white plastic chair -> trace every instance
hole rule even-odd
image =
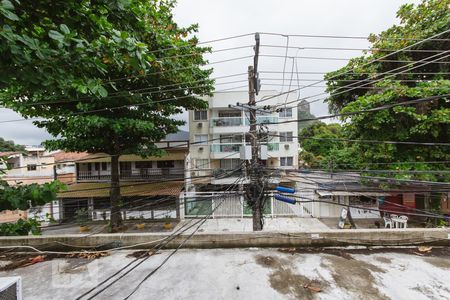
[[[392,214],[390,216],[393,226],[393,228],[398,228],[399,225],[397,221],[398,219],[398,215]]]
[[[391,219],[387,217],[383,217],[385,225],[385,229],[386,227],[387,229],[388,225],[391,230],[393,227],[392,221]]]
[[[401,219],[400,224],[404,225],[401,227],[406,228],[407,228],[407,225],[408,217],[404,215],[402,215],[398,217],[400,218],[398,219]]]

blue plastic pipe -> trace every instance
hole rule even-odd
[[[280,192],[285,193],[291,193],[291,194],[295,193],[295,190],[291,188],[281,186],[277,186],[275,189]]]
[[[273,197],[277,200],[291,204],[295,204],[297,201],[294,199],[288,198],[278,194],[274,195],[275,196]]]

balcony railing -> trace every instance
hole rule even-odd
[[[278,117],[276,116],[257,116],[257,124],[277,123],[278,121]],[[247,126],[250,125],[250,122],[247,118],[245,122]]]
[[[240,126],[243,124],[242,119],[242,117],[221,117],[217,118],[212,118],[211,121],[211,127],[225,127],[236,126]]]
[[[244,145],[241,143],[223,143],[221,144],[212,144],[210,149],[212,153],[225,153],[240,152],[240,148]],[[269,143],[267,144],[268,148],[268,151],[278,151],[279,149],[279,143]]]
[[[120,179],[127,180],[148,180],[165,178],[178,179],[184,179],[184,169],[180,168],[141,168],[143,169],[125,170],[120,170]],[[89,181],[93,180],[94,181],[98,180],[102,181],[106,181],[111,179],[111,175],[109,171],[107,174],[96,171],[77,171],[77,181]]]
[[[211,152],[216,153],[225,153],[236,152],[240,152],[240,148],[242,145],[242,143],[224,143],[222,144],[212,144],[211,147]]]

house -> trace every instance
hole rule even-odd
[[[179,200],[180,193],[184,187],[185,167],[185,160],[188,154],[189,141],[187,132],[180,132],[176,134],[169,135],[156,145],[165,151],[165,155],[158,157],[149,157],[143,158],[137,155],[122,155],[119,159],[120,168],[119,172],[123,207],[122,212],[124,218],[149,218],[180,217]],[[109,198],[111,173],[111,160],[109,155],[101,153],[87,155],[75,161],[76,183],[68,185],[68,189],[59,193],[58,197],[62,220],[67,221],[74,220],[77,210],[82,208],[87,210],[92,220],[110,219],[110,202]]]
[[[0,157],[4,157],[5,162],[2,164],[7,166],[4,171],[6,173],[2,175],[2,179],[6,181],[11,185],[36,183],[40,184],[50,182],[54,179],[53,167],[54,161],[54,157],[47,152],[44,147],[26,147],[24,152],[0,152]]]
[[[241,149],[250,144],[249,124],[250,126],[248,112],[237,107],[235,103],[248,103],[248,92],[217,92],[213,96],[205,98],[208,103],[208,109],[189,111],[189,138],[190,144],[187,165],[190,174],[186,179],[186,189],[185,198],[186,216],[198,215],[202,211],[208,213],[214,205],[214,196],[225,193],[232,184],[241,176],[246,176],[240,168],[241,162]],[[280,170],[298,168],[298,135],[297,122],[279,124],[277,122],[297,120],[297,108],[293,106],[285,106],[284,103],[291,101],[297,96],[293,93],[279,96],[277,91],[261,91],[257,97],[256,102],[261,101],[257,111],[257,123],[263,131],[261,140],[261,153],[266,152],[267,156],[261,158],[260,163],[270,168]],[[243,195],[236,195],[236,190],[225,199],[226,204],[222,205],[214,212],[213,216],[230,217],[251,215],[251,209],[246,207]],[[282,215],[294,215],[298,213],[286,208],[287,204],[275,202],[269,196],[265,213],[275,216]],[[263,106],[270,106],[274,108],[278,108],[282,111],[270,110],[262,110]],[[202,198],[207,198],[207,201],[196,201]],[[248,179],[244,179],[242,183],[248,183]],[[280,178],[275,178],[274,181],[279,182]],[[242,184],[238,189],[243,189]]]
[[[81,160],[89,155],[88,153],[84,152],[67,152],[59,150],[50,154],[54,157],[55,164],[54,172],[55,170],[55,178],[61,182],[67,184],[74,183],[76,180],[76,170],[75,161]]]

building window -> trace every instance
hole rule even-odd
[[[199,111],[194,111],[194,121],[200,121],[207,120],[207,111],[205,110],[197,110]]]
[[[27,171],[36,171],[37,167],[37,165],[35,164],[28,164],[27,167]]]
[[[287,118],[292,117],[293,112],[292,108],[283,108],[279,113],[279,117],[282,118]]]
[[[137,161],[139,162],[135,162],[135,165],[136,169],[147,169],[152,168],[152,161]]]
[[[293,132],[280,132],[280,142],[292,142],[293,140]]]
[[[157,163],[157,167],[160,168],[174,168],[174,161],[158,161]]]
[[[107,169],[107,162],[103,162],[102,161],[101,166],[102,171],[106,171]]]
[[[100,169],[100,164],[101,163],[98,162],[94,163],[94,167],[95,171],[99,171]]]
[[[280,166],[293,166],[293,157],[280,157]]]
[[[195,135],[194,137],[194,141],[196,144],[207,145],[208,143],[208,135],[203,135],[203,134],[201,135]]]
[[[235,110],[231,110],[233,111],[220,111],[219,110],[218,115],[220,118],[233,117],[241,117],[241,111]]]
[[[195,168],[198,169],[208,169],[209,167],[209,160],[207,159],[196,159],[195,162]]]
[[[238,168],[241,162],[240,159],[224,159],[220,160],[220,167],[221,169],[230,170]]]

